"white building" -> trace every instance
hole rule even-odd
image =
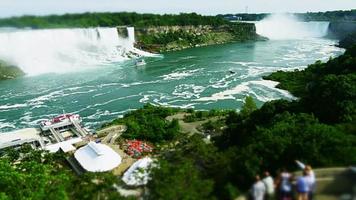
[[[37,147],[43,148],[45,145],[43,140],[40,136],[40,130],[33,128],[26,128],[28,129],[23,129],[5,133],[0,133],[0,149],[6,148],[8,147],[19,146],[25,144],[31,144]]]
[[[112,149],[108,146],[103,144],[93,142],[89,142],[86,146],[82,147],[75,152],[74,155],[75,158],[79,163],[86,171],[93,172],[103,172],[112,170],[118,166],[121,162],[121,157]]]

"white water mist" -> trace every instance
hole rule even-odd
[[[256,29],[257,33],[263,36],[267,37],[272,40],[279,40],[298,39],[317,38],[326,36],[328,30],[329,22],[302,22],[297,19],[297,17],[291,14],[273,14],[260,21],[256,23]]]
[[[127,38],[120,38],[116,28],[90,28],[86,29],[54,29],[32,30],[16,30],[0,32],[0,59],[4,60],[18,66],[29,75],[53,72],[57,73],[65,72],[102,65],[107,63],[120,61],[128,59],[126,52],[133,50],[134,37],[132,27],[129,31],[131,36]]]

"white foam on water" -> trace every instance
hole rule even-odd
[[[26,107],[29,105],[27,104],[8,104],[4,105],[0,105],[0,110],[7,110],[21,108]]]
[[[247,92],[249,91],[248,82],[244,82],[231,89],[220,92],[214,94],[209,97],[202,97],[198,99],[197,99],[193,101],[214,101],[230,99],[234,99],[236,98],[232,95],[243,93],[241,92]]]
[[[287,91],[281,89],[275,88],[278,84],[278,82],[267,80],[252,80],[254,81],[250,81],[244,82],[240,84],[233,88],[227,90],[212,94],[211,96],[207,97],[203,97],[193,100],[196,101],[214,101],[232,99],[237,99],[233,96],[235,95],[242,94],[249,94],[247,93],[254,94],[260,100],[264,102],[276,99],[281,97],[272,98],[267,96],[263,96],[263,97],[258,95],[253,91],[256,87],[257,86],[262,86],[267,88],[274,92],[278,93],[282,96],[289,99],[296,99],[294,96]]]
[[[14,123],[4,122],[0,122],[0,130],[3,129],[8,128],[15,129],[16,127]],[[0,133],[1,135],[1,131]]]
[[[160,77],[164,79],[162,80],[178,80],[183,79],[187,77],[189,77],[195,74],[197,72],[202,70],[200,69],[196,69],[192,70],[188,70],[179,72],[175,72],[161,76]]]
[[[185,99],[189,99],[194,98],[192,97],[199,98],[200,97],[200,93],[202,93],[205,89],[206,88],[202,86],[198,86],[194,84],[182,84],[175,86],[173,93],[172,91],[172,95]]]

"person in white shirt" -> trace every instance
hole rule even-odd
[[[264,175],[265,175],[264,179],[262,181],[264,184],[266,188],[266,193],[265,197],[266,200],[270,200],[274,198],[275,188],[274,184],[274,180],[273,179],[268,171],[265,171]]]
[[[256,180],[252,187],[251,193],[252,197],[253,200],[264,200],[265,192],[266,194],[266,189],[265,185],[261,180],[259,175],[257,175],[256,178]]]

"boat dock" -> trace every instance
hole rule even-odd
[[[28,128],[5,133],[0,133],[0,150],[6,148],[11,147],[15,147],[20,146],[24,144],[30,144],[34,148],[47,150],[51,152],[55,152],[61,149],[66,152],[75,150],[76,149],[73,145],[83,142],[83,139],[87,138],[91,133],[81,126],[81,119],[79,115],[69,114],[62,114],[50,120],[45,120],[40,123],[39,128]]]

